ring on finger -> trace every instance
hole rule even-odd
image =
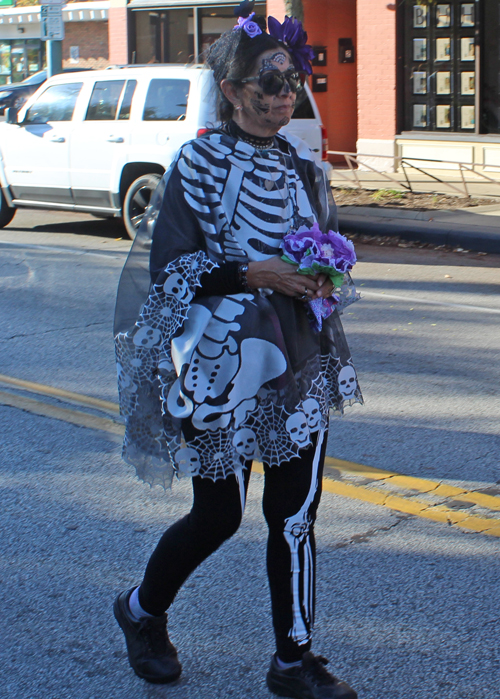
[[[304,301],[308,300],[309,296],[308,295],[307,289],[306,288],[304,292],[300,297],[299,295],[299,300]]]

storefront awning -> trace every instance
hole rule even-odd
[[[131,9],[163,8],[168,9],[178,7],[180,8],[210,6],[233,5],[239,4],[237,0],[199,0],[195,1],[191,0],[131,0],[127,6]]]
[[[90,21],[100,21],[108,19],[108,12],[110,4],[109,0],[103,0],[99,1],[91,1],[67,4],[63,6],[63,18],[64,22]],[[4,24],[27,24],[40,22],[40,6],[34,6],[12,7],[4,7],[0,8],[0,25]]]

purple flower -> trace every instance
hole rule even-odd
[[[234,30],[240,28],[244,30],[251,39],[258,35],[262,34],[262,31],[256,22],[252,21],[252,18],[256,15],[253,11],[248,17],[239,17],[237,25],[234,28]]]
[[[310,228],[302,226],[296,232],[292,232],[284,236],[281,246],[284,252],[283,259],[298,265],[298,271],[305,274],[316,274],[320,272],[328,275],[337,288],[343,284],[344,274],[350,270],[356,262],[356,256],[353,243],[337,232],[329,231],[325,234],[322,233],[316,221]],[[313,329],[317,331],[321,330],[323,320],[333,313],[336,305],[339,301],[339,297],[333,295],[332,297],[313,300],[307,303],[311,314],[310,318]]]
[[[316,240],[309,230],[304,230],[306,231],[289,234],[285,236],[282,243],[282,247],[286,254],[298,264],[302,262],[308,251],[310,251],[309,257],[310,256],[315,259],[319,258],[320,252]]]
[[[301,22],[295,18],[286,16],[282,24],[271,15],[268,19],[268,30],[270,35],[274,38],[282,42],[288,49],[292,57],[294,65],[297,69],[305,72],[310,75],[313,72],[310,64],[314,57],[314,52],[311,46],[307,44],[307,33],[303,30]]]
[[[344,236],[337,232],[329,231],[327,236],[334,252],[333,258],[334,260],[333,265],[337,271],[345,273],[351,270],[357,260],[355,250],[353,243]]]
[[[298,264],[301,269],[311,269],[311,273],[315,273],[314,266],[330,268],[344,274],[353,267],[356,261],[356,256],[353,243],[337,232],[331,231],[326,234],[322,233],[316,221],[310,229],[301,226],[298,231],[285,235],[282,244],[282,248],[287,256]]]

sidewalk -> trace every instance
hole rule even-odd
[[[342,206],[338,208],[340,233],[356,233],[381,236],[395,236],[407,240],[417,240],[423,242],[464,248],[469,250],[500,254],[500,203],[486,206],[466,208],[454,211],[444,210],[430,210],[426,211],[385,207]]]

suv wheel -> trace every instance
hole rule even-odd
[[[142,176],[133,181],[128,189],[124,200],[123,209],[123,218],[126,230],[130,238],[134,239],[152,195],[161,179],[160,174],[151,173]]]
[[[14,207],[9,207],[2,191],[0,189],[0,229],[3,228],[10,223],[13,218],[15,214],[17,209]]]

